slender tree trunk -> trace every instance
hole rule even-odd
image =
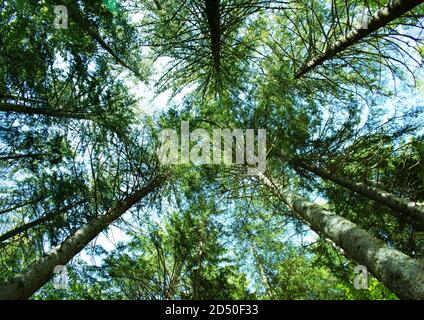
[[[322,236],[329,238],[338,246],[344,250],[349,258],[367,267],[380,281],[394,292],[400,299],[415,299],[424,300],[424,263],[414,259],[395,249],[388,246],[382,241],[376,238],[369,233],[348,220],[337,215],[325,209],[320,206],[309,202],[304,198],[289,190],[281,188],[273,183],[270,179],[263,175],[259,179],[268,187],[292,210],[302,219],[308,223],[313,230]]]
[[[256,245],[251,241],[250,242],[250,248],[260,275],[261,280],[266,288],[267,289],[265,289],[268,295],[268,299],[273,299],[275,295],[274,296],[274,291],[269,280],[269,278],[266,273],[263,266],[262,260],[257,251]]]
[[[101,232],[126,212],[130,208],[139,201],[160,186],[164,180],[163,176],[158,176],[152,180],[144,187],[134,193],[105,214],[93,220],[74,233],[63,242],[33,264],[28,269],[24,274],[17,276],[6,282],[0,284],[0,299],[27,299],[47,282],[53,276],[55,267],[59,265],[65,265]]]
[[[412,222],[424,226],[424,208],[421,208],[411,201],[397,197],[395,195],[361,183],[354,182],[347,178],[339,176],[326,170],[317,167],[306,163],[302,161],[298,161],[290,163],[295,167],[299,167],[313,173],[324,179],[326,179],[357,193],[367,198],[375,201],[392,209],[397,215],[400,213],[411,218]]]
[[[390,22],[404,14],[415,7],[421,4],[423,0],[391,0],[386,6],[376,11],[368,21],[367,25],[364,25],[358,28],[354,28],[344,36],[327,48],[320,54],[314,57],[305,63],[296,74],[294,78],[298,79],[311,70],[320,65],[359,41],[369,35],[376,31]]]
[[[205,0],[206,12],[209,28],[211,44],[212,57],[215,71],[218,74],[220,70],[220,47],[221,47],[220,43],[221,39],[220,16],[220,0]]]
[[[18,104],[0,102],[0,112],[10,112],[31,115],[39,115],[55,117],[71,118],[75,119],[86,120],[93,120],[91,115],[86,113],[78,113],[60,110],[56,110],[51,108],[36,108]]]
[[[50,212],[41,217],[30,222],[20,226],[3,234],[4,235],[0,235],[0,243],[1,243],[11,238],[32,228],[45,222],[49,221],[53,219],[61,214],[66,212],[72,208],[81,204],[85,202],[85,200],[81,200],[73,204],[52,212]]]

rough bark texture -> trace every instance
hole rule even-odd
[[[369,199],[379,202],[379,203],[388,207],[398,213],[404,214],[417,224],[424,225],[424,208],[417,206],[414,202],[397,197],[392,194],[364,184],[354,182],[349,179],[336,175],[325,170],[301,161],[297,161],[292,165],[295,167],[299,167],[315,174],[323,178],[331,181],[363,196]]]
[[[298,79],[311,70],[320,65],[325,61],[330,59],[347,48],[384,26],[391,21],[399,17],[423,2],[422,0],[392,0],[384,7],[376,11],[368,21],[367,27],[354,28],[343,37],[329,47],[322,53],[307,61],[300,70],[296,73],[295,78]]]
[[[424,263],[414,259],[395,249],[389,247],[382,241],[376,238],[350,221],[327,210],[318,205],[311,203],[304,198],[287,189],[281,189],[265,176],[261,176],[260,180],[266,185],[290,208],[309,224],[312,229],[322,236],[327,237],[333,241],[336,245],[343,249],[348,257],[362,265],[366,266],[370,272],[395,293],[400,299],[413,299],[424,300]]]
[[[95,219],[77,231],[68,238],[60,245],[59,245],[28,268],[24,274],[17,276],[7,282],[0,284],[0,299],[6,300],[27,299],[47,282],[53,276],[55,267],[59,265],[65,265],[102,231],[105,229],[136,203],[158,187],[165,179],[160,176],[152,180],[143,188],[137,191],[123,201],[107,213]]]

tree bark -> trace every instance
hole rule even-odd
[[[270,179],[263,175],[258,179],[268,187],[292,210],[302,219],[308,223],[312,230],[325,237],[329,238],[338,246],[343,249],[349,258],[366,267],[385,285],[395,293],[400,299],[413,299],[424,300],[424,263],[414,259],[397,250],[390,247],[380,240],[350,221],[335,214],[325,209],[320,206],[309,202],[304,198],[287,189],[283,189],[274,184]]]
[[[411,201],[397,197],[392,194],[364,184],[355,182],[347,178],[339,176],[328,171],[306,163],[302,161],[290,162],[295,168],[298,167],[313,173],[324,179],[329,180],[367,198],[375,201],[391,209],[397,214],[401,213],[410,218],[413,223],[423,226],[424,224],[424,208],[421,208]]]
[[[59,265],[65,265],[101,232],[105,229],[112,223],[124,214],[127,210],[162,184],[165,178],[159,175],[153,179],[144,187],[135,192],[105,214],[95,219],[75,232],[63,242],[33,264],[28,269],[24,274],[15,277],[4,283],[0,283],[0,299],[6,300],[27,299],[47,282],[53,276],[55,267]]]
[[[374,13],[368,21],[367,26],[362,26],[358,28],[354,28],[343,37],[341,38],[318,55],[306,62],[295,75],[295,79],[299,79],[305,74],[346,49],[359,41],[407,12],[422,3],[422,0],[392,0],[385,6]]]

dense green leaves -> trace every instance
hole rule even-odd
[[[275,195],[259,185],[257,179],[245,175],[246,165],[161,165],[156,157],[159,130],[169,128],[180,132],[181,121],[190,121],[191,131],[200,127],[208,132],[218,128],[267,129],[267,174],[280,184],[322,204],[397,249],[422,262],[424,251],[424,238],[422,226],[379,203],[294,165],[301,160],[422,206],[424,200],[423,85],[422,70],[423,44],[422,5],[385,25],[299,76],[297,71],[356,27],[363,17],[383,7],[381,1],[249,1],[241,0],[143,1],[63,1],[69,13],[68,29],[54,29],[54,1],[1,1],[0,7],[0,283],[27,270],[33,263],[78,230],[110,212],[158,174],[166,176],[163,188],[138,201],[89,247],[68,265],[69,289],[56,289],[51,280],[33,296],[37,299],[396,299],[395,295],[371,275],[368,290],[354,289],[355,264],[332,241],[312,232],[309,225]],[[166,107],[147,101],[156,94],[169,97]]]

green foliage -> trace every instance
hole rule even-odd
[[[371,274],[368,290],[354,289],[354,263],[325,238],[303,242],[303,236],[315,235],[305,223],[275,195],[259,185],[257,179],[245,175],[245,165],[160,166],[156,154],[159,130],[166,128],[179,130],[182,120],[190,121],[191,129],[246,128],[267,129],[267,172],[282,186],[295,190],[311,200],[318,198],[329,209],[355,223],[392,246],[419,260],[424,256],[423,226],[381,205],[292,165],[301,159],[358,182],[371,185],[421,205],[424,200],[423,83],[421,66],[423,53],[422,5],[357,43],[353,43],[300,78],[295,75],[309,61],[345,36],[359,20],[364,9],[370,14],[381,7],[380,1],[267,1],[224,0],[217,9],[200,0],[186,1],[63,1],[69,12],[69,29],[54,29],[54,0],[34,1],[14,0],[0,3],[0,190],[0,236],[33,223],[34,225],[0,242],[0,282],[22,273],[44,254],[95,219],[109,212],[158,173],[166,175],[166,187],[137,203],[113,224],[129,237],[106,251],[100,244],[91,249],[96,264],[88,263],[87,250],[68,265],[69,289],[55,289],[51,280],[32,297],[38,299],[395,299],[398,298]],[[157,113],[146,97],[136,98],[151,90],[172,96],[163,112]],[[112,230],[101,237],[113,238]],[[152,111],[151,118],[140,110]]]

